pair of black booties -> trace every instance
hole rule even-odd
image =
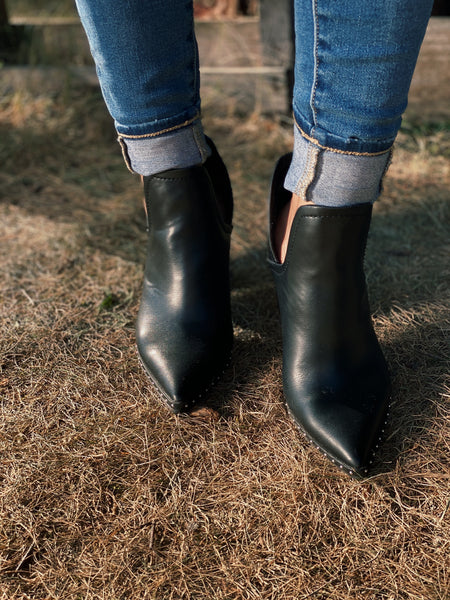
[[[279,160],[273,177],[270,207],[269,260],[276,286],[281,318],[283,346],[283,388],[288,411],[312,443],[340,468],[357,477],[366,476],[388,412],[389,382],[387,366],[372,326],[363,266],[364,254],[371,217],[371,203],[336,209],[312,205],[299,207],[292,226],[286,257],[282,264],[277,260],[271,241],[273,229],[280,212],[291,197],[282,185],[292,157],[288,154]],[[137,345],[140,358],[147,373],[159,389],[168,407],[175,413],[188,413],[206,397],[209,388],[225,369],[231,355],[233,335],[230,305],[229,256],[233,206],[231,186],[227,171],[212,141],[207,139],[213,153],[203,165],[169,171],[143,178],[148,224],[148,247],[142,296],[137,322]]]

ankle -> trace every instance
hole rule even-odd
[[[312,205],[313,203],[293,193],[290,201],[283,208],[280,213],[274,229],[274,248],[278,259],[280,263],[284,262],[286,256],[289,240],[290,233],[295,216],[299,208],[306,205]]]

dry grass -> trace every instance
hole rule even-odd
[[[393,371],[395,403],[385,441],[371,479],[361,484],[343,476],[307,445],[287,418],[282,402],[279,322],[274,291],[265,262],[266,194],[275,158],[291,146],[290,129],[256,115],[243,119],[206,99],[206,124],[228,163],[236,194],[236,219],[233,240],[233,309],[236,337],[233,365],[211,399],[221,417],[175,418],[160,405],[138,365],[134,348],[134,321],[138,304],[145,235],[138,181],[124,169],[110,123],[98,94],[73,88],[51,98],[17,93],[2,99],[0,118],[0,210],[1,214],[0,303],[0,598],[7,600],[171,600],[296,600],[305,599],[446,600],[450,591],[449,559],[450,551],[448,327],[449,323],[448,218],[448,129],[436,126],[424,132],[415,126],[401,136],[396,157],[374,215],[367,265],[375,323]]]

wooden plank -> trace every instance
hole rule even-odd
[[[253,16],[257,15],[258,9],[258,0],[194,0],[194,15],[198,18],[208,19],[235,18],[240,15]]]
[[[237,16],[239,11],[239,0],[194,0],[194,15],[197,17],[215,19],[223,17],[232,18]]]
[[[265,65],[280,65],[284,67],[285,75],[285,102],[289,112],[292,102],[294,79],[294,61],[295,57],[294,42],[294,12],[292,0],[277,0],[277,3],[272,0],[260,0],[260,33],[262,48],[262,60]]]

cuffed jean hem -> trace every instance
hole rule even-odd
[[[363,203],[373,203],[380,194],[383,177],[389,167],[392,149],[373,154],[365,154],[353,152],[349,153],[331,148],[324,148],[303,134],[297,126],[294,130],[294,148],[292,161],[285,180],[285,188],[301,198],[322,206],[339,207]]]
[[[384,131],[386,135],[379,138],[371,138],[369,134],[365,137],[359,137],[356,135],[351,135],[344,137],[331,132],[318,124],[311,124],[301,113],[296,106],[294,101],[293,109],[295,124],[305,138],[322,148],[327,149],[332,149],[336,152],[342,152],[349,154],[365,155],[369,156],[386,152],[392,147],[401,124],[401,117],[389,123],[388,131]],[[376,128],[379,132],[383,131],[383,124],[376,121]],[[405,103],[403,110],[407,107]]]
[[[197,120],[169,131],[162,132],[158,135],[152,134],[140,136],[125,136],[119,133],[118,140],[121,146],[123,155],[128,168],[131,172],[146,176],[154,175],[161,172],[172,169],[187,168],[205,162],[211,152],[204,135],[201,120]]]

